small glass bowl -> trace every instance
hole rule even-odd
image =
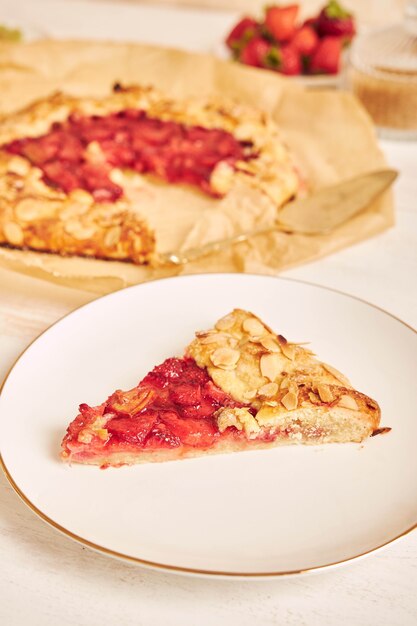
[[[417,140],[417,2],[412,2],[407,6],[405,23],[364,34],[356,38],[350,53],[350,62],[346,77],[348,85],[366,108],[376,124],[380,136],[395,139]]]

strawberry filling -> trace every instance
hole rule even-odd
[[[79,187],[91,193],[97,202],[115,201],[123,195],[123,189],[111,180],[111,168],[126,168],[145,174],[151,174],[170,183],[183,183],[191,185],[212,196],[218,195],[209,183],[214,167],[223,160],[233,166],[239,160],[246,160],[254,156],[250,145],[236,140],[231,133],[215,128],[210,129],[198,126],[188,126],[176,122],[150,118],[145,111],[128,109],[104,116],[84,116],[74,113],[65,122],[53,124],[49,132],[39,137],[17,139],[3,146],[7,151],[24,157],[42,170],[44,182],[67,193]],[[95,150],[87,149],[94,142]]]
[[[213,446],[221,435],[218,428],[215,415],[220,408],[242,406],[213,383],[205,370],[199,368],[192,358],[170,358],[150,372],[135,388],[127,392],[117,391],[108,398],[101,406],[93,408],[85,404],[80,405],[80,413],[69,427],[64,443],[64,450],[71,451],[73,455],[90,456],[99,455],[106,449],[106,453],[124,450],[141,449],[146,450],[183,447],[206,448]],[[105,415],[103,429],[97,428],[97,419]],[[86,450],[85,443],[89,444]]]

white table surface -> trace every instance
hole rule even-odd
[[[291,626],[348,624],[358,626],[416,626],[417,619],[417,532],[413,533],[373,555],[337,569],[302,577],[264,581],[229,581],[198,579],[147,570],[97,554],[59,534],[34,515],[17,497],[0,472],[0,625],[57,626],[157,625],[165,626],[283,624]],[[384,141],[381,145],[390,164],[401,172],[395,187],[397,225],[384,234],[319,261],[288,271],[284,275],[335,288],[360,297],[385,309],[413,326],[417,327],[417,144]],[[114,4],[90,4],[73,0],[35,0],[30,3],[5,0],[0,7],[0,23],[26,25],[29,33],[35,35],[115,37],[166,43],[197,50],[209,50],[234,20],[234,14],[126,5],[122,10]],[[54,285],[0,269],[0,382],[4,377],[13,361],[31,340],[61,316],[93,298],[92,294]]]

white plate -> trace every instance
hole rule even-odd
[[[46,521],[74,539],[113,556],[119,556],[141,564],[195,574],[237,576],[275,576],[312,570],[341,563],[372,551],[409,531],[417,521],[417,474],[415,396],[417,335],[412,329],[386,313],[352,297],[309,284],[268,277],[241,275],[202,275],[162,280],[119,291],[82,307],[49,329],[25,351],[9,374],[0,397],[0,435],[2,459],[10,481],[29,506]],[[93,467],[64,465],[59,459],[60,441],[80,402],[98,404],[116,388],[132,388],[149,369],[170,355],[180,355],[196,329],[203,329],[236,306],[251,310],[292,341],[309,341],[321,358],[346,373],[355,385],[381,403],[384,424],[393,427],[391,433],[369,439],[364,445],[345,444],[311,447],[297,446],[172,462],[102,470]]]

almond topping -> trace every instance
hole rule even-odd
[[[268,336],[261,340],[260,342],[263,347],[270,352],[271,352],[275,353],[280,352],[280,347],[278,343],[273,338]]]
[[[280,360],[278,355],[273,353],[269,353],[261,356],[260,361],[260,369],[262,375],[273,383],[278,376],[280,371]]]
[[[24,234],[22,229],[17,223],[13,222],[6,222],[3,227],[3,232],[5,237],[7,241],[13,245],[20,246],[23,242],[24,238]]]
[[[243,395],[246,400],[253,400],[257,395],[258,391],[256,389],[245,391]]]
[[[351,387],[350,382],[347,377],[342,374],[342,373],[332,366],[329,365],[325,363],[321,363],[322,366],[340,382],[344,385],[348,387]]]
[[[287,410],[292,410],[298,407],[298,394],[294,393],[293,391],[289,391],[281,400],[281,402]]]
[[[263,385],[258,391],[258,395],[260,396],[267,397],[271,397],[275,395],[278,391],[278,384],[274,382],[273,382]]]
[[[9,172],[22,176],[25,176],[28,172],[30,168],[29,162],[25,159],[21,157],[17,156],[13,156],[8,163],[7,168]]]
[[[281,349],[283,353],[288,359],[293,360],[294,360],[296,351],[296,346],[292,344],[287,343],[283,343],[282,345],[281,343]]]
[[[262,323],[256,319],[251,317],[244,320],[242,327],[244,331],[248,333],[252,337],[260,337],[265,334],[266,330]]]
[[[240,357],[240,351],[225,347],[220,347],[215,350],[210,356],[213,365],[222,369],[229,370],[235,369],[237,363]]]
[[[253,433],[259,432],[260,428],[256,420],[246,408],[227,408],[226,409],[220,410],[217,415],[217,423],[220,433],[230,426],[233,426],[240,431],[243,429],[248,437]]]
[[[81,189],[73,189],[69,194],[69,199],[74,202],[78,204],[82,204],[88,206],[92,205],[94,201],[93,197],[90,193],[85,190]]]
[[[287,376],[283,378],[280,385],[280,389],[284,389],[289,388],[290,382],[290,380],[288,376]]]
[[[49,215],[48,207],[48,201],[40,202],[35,199],[31,198],[25,198],[16,205],[15,210],[16,217],[20,220],[27,221],[36,220]]]
[[[217,321],[215,325],[216,329],[223,331],[224,331],[228,330],[234,326],[235,322],[235,317],[231,314],[230,314],[226,316]]]
[[[66,233],[78,240],[84,240],[89,239],[95,234],[96,230],[94,226],[84,226],[80,221],[76,220],[70,220],[63,226]]]
[[[312,392],[309,392],[309,396],[310,400],[313,404],[320,404],[320,402],[321,402],[319,397],[316,393]]]
[[[106,246],[110,248],[111,247],[115,246],[119,243],[122,232],[122,230],[120,226],[114,226],[107,231],[104,238],[104,242]]]
[[[213,333],[199,339],[200,343],[204,345],[206,345],[214,343],[222,344],[226,344],[228,340],[228,336],[223,333],[219,332],[217,333]]]
[[[329,386],[324,384],[321,384],[317,385],[317,390],[321,400],[326,403],[333,402],[334,398],[333,394]]]
[[[210,330],[206,331],[197,331],[195,332],[195,336],[200,339],[216,333],[216,331],[214,330]]]
[[[217,418],[217,423],[219,431],[222,432],[228,428],[228,427],[233,426],[239,430],[242,430],[243,426],[238,419],[233,409],[223,409],[218,413]]]
[[[80,443],[85,443],[87,444],[91,442],[93,438],[93,433],[87,429],[82,429],[79,433],[77,439]]]
[[[348,409],[357,411],[359,407],[355,399],[347,394],[343,394],[339,399],[338,404],[338,406]]]

